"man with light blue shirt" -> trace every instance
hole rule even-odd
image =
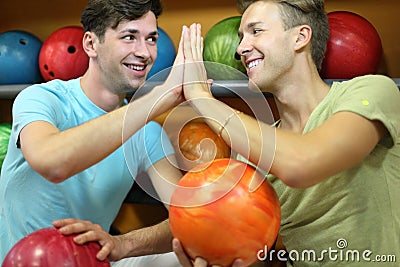
[[[163,9],[159,0],[138,1],[134,0],[114,1],[90,0],[82,15],[82,23],[84,27],[83,47],[90,59],[88,71],[81,77],[67,81],[55,80],[46,83],[33,85],[22,91],[15,100],[13,108],[13,127],[8,150],[1,172],[0,185],[0,256],[1,262],[16,242],[33,231],[52,226],[55,220],[64,219],[54,224],[78,231],[85,232],[91,223],[98,224],[104,229],[109,229],[133,183],[137,174],[146,172],[162,201],[168,201],[171,191],[165,184],[175,184],[182,175],[175,165],[172,146],[161,126],[151,120],[182,101],[179,87],[176,91],[169,80],[128,104],[125,99],[127,93],[138,89],[144,82],[157,57],[157,18]],[[163,262],[163,266],[180,266],[171,250],[171,235],[168,222],[165,221],[148,229],[129,233],[135,242],[129,255],[119,255],[108,246],[104,247],[97,256],[101,261],[108,257],[112,262],[128,256],[130,266],[159,266],[158,261]],[[121,241],[118,245],[130,246]]]

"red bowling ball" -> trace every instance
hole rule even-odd
[[[100,249],[100,245],[95,242],[90,242],[83,245],[77,245],[73,240],[74,235],[63,236],[56,228],[43,228],[28,235],[15,244],[6,257],[1,267],[34,267],[38,266],[43,267],[54,267],[58,266],[73,267],[110,267],[110,264],[108,260],[102,261],[97,260],[96,255]]]
[[[382,45],[380,37],[377,31],[369,21],[360,15],[346,11],[335,11],[328,13],[328,17],[330,30],[330,39],[328,40],[327,49],[324,60],[322,64],[321,73],[322,78],[329,79],[349,79],[358,76],[377,73],[382,56]]]
[[[78,26],[66,26],[55,31],[45,40],[40,51],[39,58],[39,67],[44,80],[48,81],[56,79],[66,80],[79,77],[84,74],[88,67],[89,62],[89,58],[83,49],[82,43],[84,32],[83,28]]]

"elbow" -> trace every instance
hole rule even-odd
[[[50,161],[42,161],[40,162],[30,162],[31,167],[38,173],[43,177],[50,182],[57,184],[62,182],[69,178],[70,176],[68,172],[68,170],[65,166],[69,166],[65,164],[54,164]]]
[[[294,188],[300,189],[304,189],[311,186],[312,185],[307,182],[306,181],[307,177],[300,172],[286,172],[283,174],[278,176],[282,181],[283,183],[289,187]]]
[[[303,157],[301,155],[295,159],[288,161],[288,163],[282,165],[276,175],[284,184],[291,188],[304,189],[312,186],[317,183],[313,178],[315,174],[312,170],[312,165],[307,157]]]
[[[54,170],[50,170],[42,175],[44,178],[53,183],[57,184],[62,182],[69,178],[69,177],[64,170],[60,169],[52,169]]]

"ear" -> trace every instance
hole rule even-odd
[[[96,35],[92,32],[87,31],[87,32],[84,33],[83,40],[83,48],[86,53],[89,57],[90,58],[96,57],[97,56],[96,47],[96,42],[98,42],[98,39]]]
[[[310,26],[308,25],[301,25],[297,27],[297,37],[295,47],[296,50],[300,50],[307,46],[310,43],[312,34],[312,30]]]

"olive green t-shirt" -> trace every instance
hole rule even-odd
[[[288,187],[275,177],[268,176],[280,199],[282,215],[280,232],[284,244],[288,252],[283,259],[288,259],[288,266],[400,266],[400,93],[395,83],[387,77],[379,75],[368,75],[343,82],[334,82],[328,94],[311,114],[305,128],[304,133],[311,131],[337,112],[346,111],[354,112],[371,120],[378,120],[382,122],[389,132],[362,163],[325,180],[320,183],[306,189],[297,189]]]

